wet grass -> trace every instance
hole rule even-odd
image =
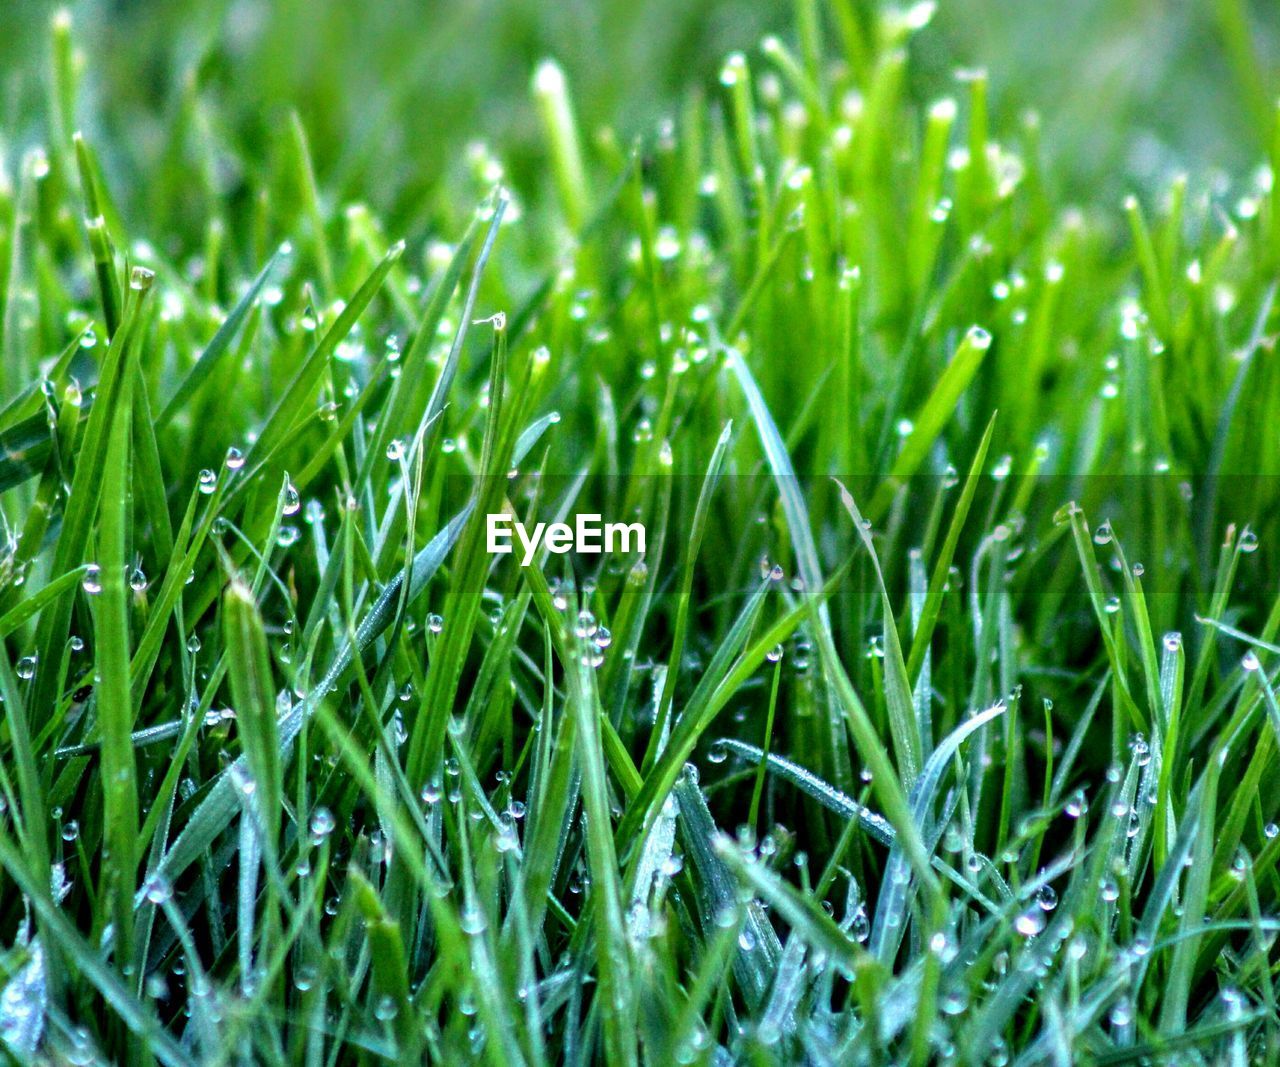
[[[571,84],[551,61],[528,71],[542,163],[506,181],[502,145],[470,147],[426,225],[379,214],[316,162],[306,121],[285,123],[251,153],[193,81],[142,184],[118,185],[112,127],[98,134],[91,71],[106,62],[61,15],[52,21],[42,144],[9,153],[0,195],[0,515],[0,1046],[18,1062],[948,1062],[1248,1062],[1280,1053],[1275,981],[1280,849],[1277,546],[1280,535],[1280,379],[1274,357],[1280,159],[1212,188],[1175,174],[1121,202],[1061,203],[1031,126],[991,122],[985,73],[963,72],[945,99],[914,98],[911,50],[927,14],[799,2],[792,32],[727,58],[717,83],[695,85],[675,119],[634,145],[580,128]],[[646,526],[644,552],[492,557],[484,517],[505,509],[531,525],[585,512]]]

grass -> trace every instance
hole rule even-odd
[[[0,192],[0,982],[0,1049],[16,1062],[967,1063],[1251,1062],[1280,1056],[1276,992],[1278,911],[1280,380],[1274,353],[1280,150],[1225,186],[1172,172],[1120,199],[1066,203],[1032,125],[1006,123],[989,105],[993,73],[964,72],[939,99],[917,91],[929,11],[797,0],[788,32],[726,58],[718,80],[694,77],[671,122],[637,140],[583,126],[573,83],[552,60],[528,67],[528,116],[541,152],[473,144],[424,197],[411,152],[343,165],[335,155],[341,108],[264,131],[211,88],[220,53],[211,39],[138,170],[118,115],[94,92],[111,60],[60,13],[46,31],[38,140],[7,142]],[[542,554],[530,568],[486,552],[484,516],[504,509],[531,523],[587,512],[646,524],[646,551],[605,557]],[[1221,0],[1214,16],[1254,112],[1265,86],[1243,5]]]

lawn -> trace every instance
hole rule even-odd
[[[877,0],[555,5],[506,0],[441,7],[204,1],[191,11],[100,1],[59,9],[19,2],[0,19],[0,658],[0,1057],[19,1063],[293,1064],[1251,1063],[1280,1059],[1280,367],[1276,360],[1280,258],[1280,18],[1240,0],[1181,5],[884,5]]]

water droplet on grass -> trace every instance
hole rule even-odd
[[[856,941],[865,943],[870,933],[870,923],[864,907],[859,905],[854,914],[850,927],[850,932]]]
[[[143,888],[146,899],[153,904],[164,904],[172,898],[172,885],[165,877],[159,874],[152,874],[147,880]]]
[[[1150,746],[1142,733],[1136,733],[1130,743],[1130,749],[1138,766],[1145,766],[1150,760]]]
[[[309,824],[310,837],[312,845],[318,845],[326,839],[333,831],[335,827],[335,820],[330,810],[324,806],[314,809]]]
[[[1109,1021],[1113,1027],[1126,1027],[1132,1022],[1132,1007],[1128,999],[1122,998],[1113,1006],[1109,1015]]]
[[[1040,908],[1036,907],[1022,913],[1015,919],[1015,930],[1024,937],[1034,937],[1044,930],[1045,920],[1044,915]]]

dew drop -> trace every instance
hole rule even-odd
[[[150,876],[144,885],[144,895],[150,903],[159,905],[165,903],[172,898],[172,885],[164,876],[157,873]]]
[[[333,831],[335,827],[335,820],[330,810],[325,807],[318,807],[313,811],[309,825],[311,844],[318,845],[324,841]]]
[[[1113,1027],[1127,1027],[1132,1021],[1132,1006],[1126,998],[1122,998],[1113,1005],[1109,1015],[1109,1021]]]
[[[1032,937],[1040,933],[1044,928],[1045,922],[1044,915],[1040,908],[1035,907],[1020,914],[1015,921],[1015,930],[1024,937]]]
[[[298,490],[287,476],[282,492],[282,515],[294,515],[300,508],[301,504]]]
[[[482,933],[487,927],[487,920],[483,911],[476,906],[467,906],[461,911],[459,924],[464,933],[475,935]]]
[[[864,942],[868,939],[870,932],[870,923],[864,907],[860,904],[856,910],[849,930],[856,941]]]

